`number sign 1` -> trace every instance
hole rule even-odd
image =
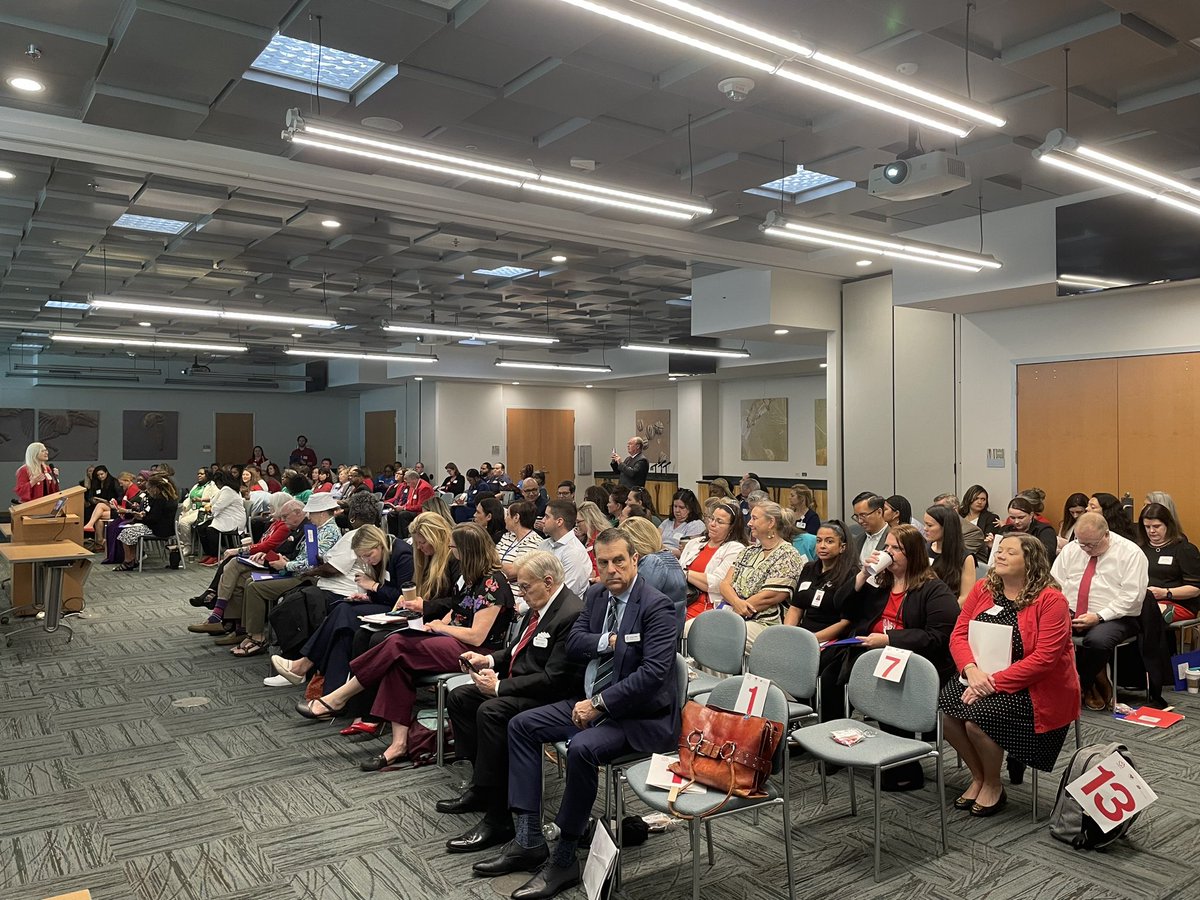
[[[1107,833],[1131,816],[1141,811],[1157,799],[1157,795],[1134,769],[1118,752],[1114,753],[1067,785],[1067,791],[1081,806],[1084,813],[1093,819],[1103,832]]]
[[[751,674],[747,674],[742,677],[741,687],[734,706],[734,712],[742,713],[748,716],[758,717],[762,715],[770,680]]]
[[[884,647],[873,674],[877,677],[891,682],[900,683],[909,659],[912,654],[912,650],[890,647]]]

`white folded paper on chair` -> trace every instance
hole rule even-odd
[[[680,776],[669,770],[668,766],[678,761],[678,754],[652,754],[650,765],[646,778],[646,785],[667,790],[677,787],[682,788],[687,781]],[[694,782],[681,792],[701,794],[706,792],[705,786]]]
[[[989,674],[994,674],[1007,668],[1012,665],[1012,626],[973,620],[968,625],[968,641],[977,666],[983,671]]]

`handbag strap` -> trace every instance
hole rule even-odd
[[[725,761],[729,768],[729,789],[719,805],[699,815],[692,815],[680,812],[675,809],[673,797],[683,793],[696,781],[694,777],[680,787],[673,789],[668,798],[668,810],[672,816],[684,820],[691,820],[713,815],[721,810],[729,801],[733,793],[735,782],[733,768],[734,760],[728,757]],[[698,754],[693,750],[693,773],[695,770],[695,758]]]

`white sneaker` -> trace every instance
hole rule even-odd
[[[270,687],[283,687],[292,686],[292,682],[280,674],[263,679],[263,685]]]

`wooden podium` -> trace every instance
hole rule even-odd
[[[63,540],[83,544],[83,519],[85,489],[78,485],[26,503],[10,506],[12,544],[42,544]],[[78,562],[63,572],[62,612],[77,612],[83,609],[83,562]],[[33,563],[17,563],[13,565],[12,590],[12,606],[19,607],[33,603]],[[66,502],[61,514],[54,518],[35,518],[51,513],[59,498],[65,498]],[[33,611],[27,610],[17,615],[32,615]]]

